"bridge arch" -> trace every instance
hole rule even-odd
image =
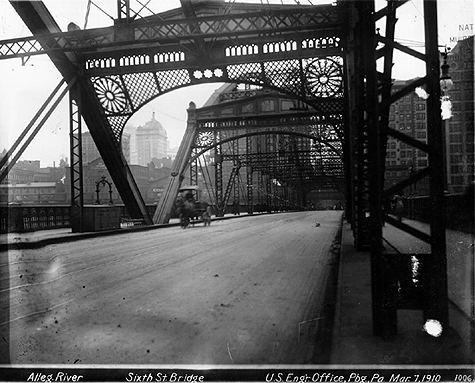
[[[159,89],[158,84],[157,74],[153,72],[147,72],[112,75],[107,75],[100,77],[90,77],[89,82],[97,101],[101,107],[115,138],[116,142],[120,145],[124,128],[129,119],[142,108],[159,97],[176,90],[196,85],[214,83],[223,83],[246,84],[280,92],[299,100],[314,109],[336,127],[341,123],[331,117],[336,114],[342,115],[344,111],[342,59],[340,64],[334,58],[324,59],[318,59],[320,64],[306,68],[312,77],[302,77],[301,73],[290,72],[283,79],[268,81],[264,81],[257,78],[244,76],[240,78],[222,80],[222,78],[213,76],[209,77],[204,76],[199,83],[189,81],[189,73],[185,75],[185,70],[167,71],[167,81],[171,82],[163,89]],[[321,96],[317,97],[308,97],[308,90],[302,90],[303,86],[314,90]],[[287,84],[298,81],[299,86],[292,86]],[[306,79],[308,80],[304,86],[300,83]],[[332,64],[325,64],[321,62],[327,62]]]

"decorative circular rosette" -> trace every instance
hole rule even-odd
[[[214,137],[213,132],[209,131],[207,132],[200,132],[198,136],[195,141],[196,145],[199,147],[205,147],[210,146],[213,142]]]
[[[343,78],[341,66],[333,60],[328,58],[324,58],[322,59],[316,59],[309,63],[306,68],[306,87],[310,94],[316,97],[329,98],[342,91]]]
[[[125,110],[127,106],[127,102],[125,94],[120,83],[113,79],[108,77],[102,77],[95,80],[93,84],[95,90],[98,97],[100,103],[105,110],[109,112],[114,114],[119,113]]]

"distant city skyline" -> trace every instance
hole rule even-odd
[[[0,149],[8,150],[61,79],[60,74],[45,55],[31,57],[23,67],[19,58],[0,61]],[[200,108],[221,84],[213,83],[183,88],[163,95],[143,107],[128,122],[136,126],[142,125],[151,119],[152,112],[167,131],[171,147],[179,146],[186,124],[187,115],[186,110],[192,100]],[[69,158],[69,124],[68,101],[66,96],[21,157],[22,160],[41,160],[41,166],[51,166],[62,158]],[[453,47],[457,39],[474,34],[473,13],[473,0],[439,0],[439,45]],[[396,39],[418,50],[422,50],[423,30],[422,0],[411,0],[398,10],[398,18]],[[68,7],[64,7],[64,1],[54,0],[43,0],[62,30],[66,30],[68,22],[74,22],[82,27],[85,22],[86,2],[77,0],[68,1]],[[0,0],[0,39],[4,39],[32,35],[7,0]],[[395,52],[393,78],[403,80],[425,75],[424,64],[399,52]],[[110,18],[93,6],[88,19],[87,28],[111,25]],[[162,0],[153,4],[153,11],[157,12],[180,7],[180,0]],[[97,0],[103,10],[113,16],[117,13],[115,1]],[[387,4],[384,0],[377,0],[377,9]],[[331,3],[331,1],[312,0],[312,4]],[[295,0],[284,0],[285,3],[295,4]],[[301,0],[300,4],[307,4],[306,0]],[[277,0],[270,3],[282,3]]]

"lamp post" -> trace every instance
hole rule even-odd
[[[449,96],[446,94],[451,90],[453,86],[453,82],[449,73],[450,66],[447,61],[448,57],[448,51],[445,46],[445,50],[441,54],[443,59],[443,63],[441,66],[441,74],[439,84],[442,92],[441,103],[441,108],[449,108],[450,106]],[[443,115],[443,119],[442,126],[444,130],[443,141],[444,167],[444,191],[447,191],[449,183],[448,177],[450,173],[449,171],[448,150],[447,144],[448,138],[447,119],[451,116],[447,115]]]
[[[445,50],[442,54],[443,59],[443,63],[441,67],[441,71],[442,71],[440,78],[440,87],[443,94],[442,98],[447,97],[446,94],[453,86],[453,82],[449,74],[449,70],[450,66],[447,62],[448,52],[446,47]]]

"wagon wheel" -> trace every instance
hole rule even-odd
[[[184,229],[188,227],[190,223],[190,218],[188,217],[182,217],[181,220],[181,227]]]
[[[342,72],[339,64],[332,60],[327,58],[324,59],[316,59],[309,64],[306,69],[306,86],[309,93],[316,97],[320,97],[327,98],[332,96],[341,91],[343,80]]]

